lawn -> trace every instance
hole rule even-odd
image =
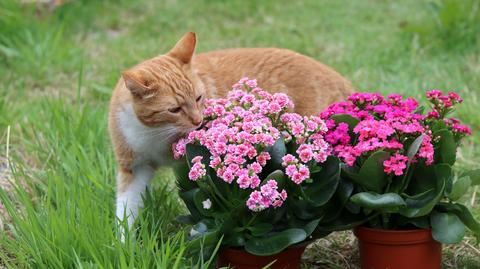
[[[146,208],[140,219],[136,239],[124,245],[118,242],[114,221],[115,164],[107,133],[106,121],[109,97],[121,71],[147,58],[166,52],[184,32],[194,31],[198,34],[198,52],[230,47],[283,47],[311,56],[333,67],[350,80],[358,91],[400,92],[420,99],[428,89],[457,90],[466,100],[456,114],[473,128],[474,135],[466,141],[459,154],[458,170],[478,166],[480,159],[480,88],[480,3],[475,1],[345,1],[232,1],[210,0],[199,1],[151,0],[129,1],[70,1],[56,8],[41,7],[15,0],[2,0],[0,4],[0,188],[0,218],[2,222],[0,236],[0,267],[17,268],[207,268],[209,263],[193,251],[185,240],[188,228],[175,221],[175,217],[186,210],[176,194],[171,170],[161,170],[155,181],[155,187],[148,195]],[[355,244],[351,234],[345,232],[331,235],[309,248],[304,256],[304,268],[356,268]],[[462,244],[447,248],[444,260],[445,268],[480,268],[480,251],[473,237],[467,237]],[[475,189],[463,199],[473,207],[475,217],[480,218],[479,190]]]

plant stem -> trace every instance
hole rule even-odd
[[[389,214],[387,213],[383,213],[381,214],[382,220],[382,225],[384,229],[389,229]]]

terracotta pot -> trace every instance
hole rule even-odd
[[[422,269],[441,269],[442,245],[432,238],[431,229],[405,230],[399,231],[374,229],[363,227],[358,227],[354,229],[354,233],[358,239],[359,245],[361,264],[362,269]]]
[[[220,250],[217,265],[218,268],[224,266],[230,266],[230,268],[239,269],[260,269],[275,261],[269,268],[276,269],[300,269],[300,260],[306,246],[295,246],[285,250],[282,252],[275,255],[267,256],[259,256],[251,254],[243,250],[231,248],[227,248]]]

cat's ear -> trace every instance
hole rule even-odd
[[[180,60],[182,62],[186,64],[190,63],[194,53],[196,45],[196,34],[193,32],[187,32],[176,44],[170,51],[168,54],[169,55]]]
[[[123,72],[122,71],[122,76],[125,82],[126,87],[128,88],[133,95],[137,97],[141,97],[143,96],[150,91],[151,91],[150,86],[149,88],[150,84],[148,78],[143,74],[138,71],[132,70],[127,70]]]

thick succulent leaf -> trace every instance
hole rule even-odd
[[[350,198],[352,202],[364,208],[374,210],[386,212],[397,212],[399,208],[404,207],[406,204],[402,197],[395,193],[389,193],[381,194],[370,192],[362,192],[354,195]]]
[[[321,219],[322,218],[318,218],[318,219],[313,220],[304,225],[302,228],[306,233],[307,238],[309,236],[310,236],[317,227]]]
[[[430,217],[432,229],[432,235],[435,240],[442,243],[448,244],[459,243],[463,238],[465,234],[465,226],[462,222],[458,217],[458,216],[452,213],[432,212]]]
[[[288,247],[294,244],[304,241],[306,238],[306,232],[302,229],[293,228],[291,229],[284,230],[275,234],[262,237],[255,237],[247,241],[245,245],[245,250],[250,253],[255,255],[262,256],[266,256],[273,255],[279,253]]]
[[[480,185],[480,169],[475,169],[477,170],[472,170],[465,173],[464,176],[469,176],[471,181],[471,185]]]
[[[322,165],[323,169],[319,172],[310,176],[313,178],[314,184],[309,184],[302,186],[304,193],[308,200],[310,202],[315,206],[319,206],[323,205],[329,201],[335,193],[340,180],[340,162],[338,158],[330,156]]]
[[[430,126],[433,133],[434,133],[441,130],[447,129],[447,126],[445,122],[443,121],[436,121]]]
[[[324,213],[316,207],[315,207],[309,202],[305,200],[295,200],[291,199],[289,204],[290,208],[288,209],[298,218],[304,220],[309,220],[314,219],[320,217],[318,216]],[[288,197],[287,200],[288,202]]]
[[[198,235],[191,240],[189,240],[187,244],[187,248],[186,252],[187,252],[189,256],[200,256],[208,259],[208,257],[212,255],[215,248],[221,238],[221,235],[218,230],[214,230],[210,231],[206,231]]]
[[[348,124],[350,131],[354,131],[353,130],[355,127],[360,121],[360,120],[348,114],[335,114],[330,117],[330,119],[332,119],[338,124],[343,122],[344,123]]]
[[[213,216],[214,214],[214,209],[216,206],[214,200],[201,190],[199,189],[195,189],[193,195],[193,200],[196,207],[199,212],[204,216]],[[208,208],[204,208],[203,202],[207,200],[208,198],[212,204],[210,209],[206,209]]]
[[[410,221],[408,222],[414,225],[419,228],[423,229],[427,229],[431,227],[430,222],[430,218],[429,220],[428,216],[424,216],[420,217],[411,219],[409,218]]]
[[[186,154],[187,160],[190,166],[192,166],[192,162],[191,162],[194,157],[201,156],[203,157],[201,162],[205,165],[208,170],[209,166],[211,154],[210,153],[206,147],[199,145],[191,144],[187,144],[186,147]]]
[[[350,181],[345,179],[341,179],[341,180],[339,183],[335,197],[338,198],[339,202],[341,202],[341,204],[345,204],[349,199],[354,189],[353,183]]]
[[[366,222],[370,219],[378,215],[379,214],[373,214],[370,216],[366,216],[361,213],[356,214],[352,213],[347,210],[342,210],[341,214],[338,218],[333,221],[324,223],[320,222],[315,231],[314,234],[318,232],[326,232],[339,231],[348,230],[360,225]]]
[[[180,191],[187,191],[196,188],[197,186],[195,182],[190,180],[188,176],[189,171],[190,169],[186,161],[180,162],[179,160],[174,166],[174,171],[176,179],[177,184],[180,189]]]
[[[468,190],[471,185],[471,181],[469,176],[465,176],[457,179],[453,182],[452,190],[451,191],[448,196],[448,198],[454,201],[455,201],[461,198]]]
[[[193,219],[197,221],[203,218],[203,216],[197,208],[195,204],[194,197],[196,193],[200,191],[199,187],[185,192],[180,192],[179,195],[180,197],[184,202]]]
[[[246,241],[245,238],[242,233],[232,233],[230,234],[226,234],[223,241],[222,240],[222,244],[228,246],[239,247],[244,246]]]
[[[455,203],[442,203],[438,205],[437,204],[436,209],[443,212],[449,212],[454,214],[457,215],[464,224],[466,226],[478,237],[480,237],[480,223],[476,220],[475,219],[469,209],[465,206],[461,204]]]
[[[261,236],[269,232],[273,229],[273,225],[269,223],[264,223],[258,223],[252,226],[246,228],[251,232],[253,236]]]
[[[278,189],[280,190],[284,187],[287,180],[287,178],[285,174],[282,170],[276,170],[266,176],[262,183],[263,184],[265,184],[268,180],[272,179],[276,181],[277,183]]]
[[[437,146],[435,150],[435,163],[444,163],[452,165],[455,163],[456,157],[457,144],[456,143],[452,132],[446,129],[437,131],[433,134],[435,138],[439,137],[439,142],[438,140]]]
[[[436,204],[440,201],[443,196],[445,186],[448,178],[451,177],[451,167],[446,164],[440,164],[431,167],[433,174],[431,178],[426,178],[423,180],[431,182],[430,187],[434,186],[433,190],[424,191],[423,189],[419,189],[424,193],[417,194],[406,198],[405,201],[407,205],[406,207],[400,210],[400,214],[410,218],[423,216],[429,214]]]
[[[284,139],[282,135],[274,144],[274,145],[266,149],[266,151],[270,154],[271,158],[268,162],[266,167],[264,168],[268,171],[273,171],[278,169],[282,169],[282,158],[286,155],[287,151],[284,140]]]
[[[418,152],[420,148],[422,143],[425,136],[426,135],[422,134],[413,141],[408,150],[407,154],[408,160],[409,158],[409,164],[413,159],[414,157]]]
[[[370,156],[364,163],[360,169],[357,177],[353,178],[352,179],[359,184],[365,188],[370,191],[381,192],[388,182],[387,180],[387,176],[384,171],[383,162],[389,158],[390,154],[384,151],[377,151]]]
[[[290,228],[295,228],[302,229],[305,231],[306,235],[306,237],[310,236],[317,227],[319,223],[322,218],[318,218],[313,220],[308,221],[304,221],[294,218],[293,218],[289,221],[288,226]]]

